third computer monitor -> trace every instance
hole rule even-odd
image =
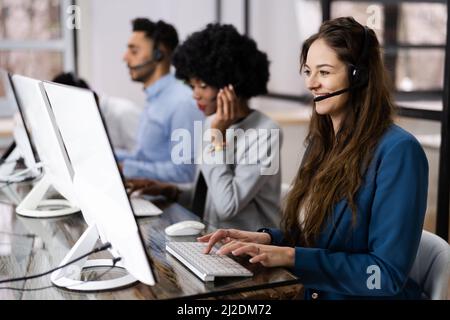
[[[19,170],[17,176],[17,180],[11,180],[11,182],[20,181],[22,177],[33,176],[38,176],[40,172],[38,165],[39,160],[35,151],[32,140],[30,139],[29,126],[23,119],[23,115],[19,109],[13,85],[9,74],[4,70],[0,68],[0,116],[6,116],[14,122],[13,133],[15,141],[2,156],[5,165],[0,168],[0,179],[4,180],[9,177],[5,177],[13,173],[16,165],[16,161],[20,158],[22,158],[28,170]],[[12,169],[5,170],[6,165]],[[19,174],[26,171],[27,175]]]

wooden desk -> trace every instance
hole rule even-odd
[[[138,223],[143,235],[146,247],[152,260],[157,283],[154,287],[139,283],[130,288],[100,293],[79,293],[51,287],[44,290],[23,292],[10,290],[0,290],[0,299],[150,299],[209,298],[213,297],[228,298],[275,298],[275,299],[296,297],[301,288],[296,277],[283,268],[265,268],[259,265],[251,265],[241,260],[255,275],[251,278],[220,279],[213,282],[203,282],[165,251],[166,237],[163,230],[168,225],[186,219],[196,219],[193,214],[176,203],[165,208],[162,216],[138,219]],[[0,203],[0,279],[33,275],[55,268],[87,227],[80,213],[65,218],[47,219],[32,219],[20,217],[14,213],[14,206],[7,203]],[[41,278],[13,283],[1,284],[0,287],[12,286],[17,288],[28,289],[51,286],[50,275]],[[106,277],[120,271],[114,269],[105,274]],[[193,237],[184,237],[180,240],[193,240]],[[3,193],[0,189],[0,200]]]

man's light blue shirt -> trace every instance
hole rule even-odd
[[[123,162],[123,173],[128,178],[142,178],[155,179],[160,181],[184,183],[193,181],[195,173],[194,156],[193,147],[191,148],[190,157],[191,161],[187,164],[175,164],[171,157],[172,147],[180,142],[170,140],[173,131],[179,129],[184,129],[190,132],[191,146],[193,146],[194,133],[194,121],[204,121],[204,115],[196,106],[190,88],[175,78],[173,74],[167,74],[145,89],[147,103],[141,117],[137,137],[135,150],[131,155],[120,151],[116,152],[118,160]]]

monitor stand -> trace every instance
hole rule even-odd
[[[20,153],[17,147],[7,156],[4,163],[0,164],[0,179],[7,178],[14,172],[17,162],[20,157]]]
[[[1,191],[8,199],[13,204],[17,206],[21,201],[19,194],[13,189],[9,186],[4,187],[0,186],[1,187]]]
[[[125,275],[118,278],[106,280],[88,281],[78,280],[73,278],[79,278],[83,269],[99,267],[117,267],[125,270],[124,265],[120,261],[114,264],[112,259],[103,259],[87,260],[88,256],[66,267],[53,272],[51,276],[52,283],[56,286],[64,289],[78,291],[100,291],[111,290],[129,286],[137,282],[138,280],[128,273]],[[88,228],[65,257],[59,266],[61,266],[73,260],[78,258],[94,249],[100,237],[96,225],[91,225]]]
[[[79,212],[80,209],[72,205],[68,200],[62,199],[43,199],[49,189],[52,185],[48,176],[44,174],[43,178],[39,181],[16,208],[16,213],[22,216],[33,218],[49,218],[60,217],[73,214]]]
[[[21,156],[19,151],[16,146],[13,151],[9,154],[7,158],[4,159],[4,163],[0,164],[0,179],[4,180],[8,180],[13,174],[18,161]],[[8,186],[4,186],[1,183],[0,186],[2,193],[6,195],[11,202],[16,205],[20,204],[21,199],[18,193],[13,189]],[[10,181],[11,185],[15,181]],[[3,182],[4,184],[8,184],[8,182]]]

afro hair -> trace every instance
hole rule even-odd
[[[183,80],[187,81],[191,78],[197,78],[209,85],[216,88],[222,88],[229,84],[233,85],[237,96],[248,99],[258,95],[267,93],[267,83],[269,79],[269,62],[266,54],[258,50],[255,41],[244,35],[239,34],[237,30],[231,25],[209,24],[204,30],[194,33],[187,38],[185,42],[178,47],[174,54],[172,62],[176,70],[176,77]]]

